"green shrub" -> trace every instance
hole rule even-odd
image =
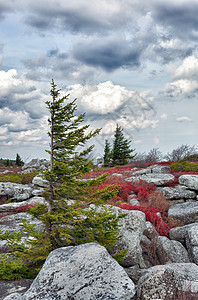
[[[198,164],[187,161],[180,161],[175,163],[174,163],[169,167],[173,170],[179,170],[185,172],[198,172]]]
[[[0,182],[9,182],[23,184],[27,184],[32,183],[33,178],[38,174],[38,172],[24,173],[16,173],[12,172],[14,173],[9,173],[5,175],[6,174],[0,174]]]

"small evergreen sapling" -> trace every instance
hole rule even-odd
[[[21,257],[22,263],[29,266],[30,270],[39,270],[49,253],[54,249],[65,246],[71,246],[96,241],[108,249],[112,247],[120,236],[120,228],[119,221],[125,214],[116,215],[109,206],[103,205],[109,200],[117,196],[120,186],[112,185],[108,186],[103,189],[95,189],[95,187],[100,186],[106,178],[105,174],[97,178],[86,181],[82,180],[83,175],[91,170],[92,162],[85,158],[92,151],[93,145],[86,148],[86,142],[99,133],[99,128],[86,134],[89,125],[80,126],[84,119],[85,114],[76,115],[76,100],[69,101],[69,95],[59,98],[60,92],[52,79],[51,87],[52,86],[51,92],[52,100],[46,102],[50,115],[49,121],[50,127],[49,135],[51,140],[49,153],[51,160],[51,168],[43,173],[43,177],[49,181],[49,187],[45,189],[44,194],[46,205],[42,205],[38,204],[28,210],[31,215],[40,221],[40,230],[36,229],[35,225],[23,220],[23,231],[32,238],[26,241],[28,246],[24,247],[23,251],[15,251],[16,258]]]
[[[131,155],[132,152],[134,152],[134,149],[130,149],[130,145],[131,141],[129,141],[125,138],[123,133],[123,129],[117,124],[114,136],[113,146],[112,153],[112,164],[115,165],[124,165],[128,163],[129,159],[131,159],[135,157],[135,155]]]
[[[108,140],[105,140],[104,156],[104,167],[106,167],[110,166],[111,160],[111,149],[110,144]]]

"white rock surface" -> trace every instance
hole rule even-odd
[[[171,264],[155,266],[145,271],[138,282],[137,297],[138,300],[158,300],[191,299],[197,299],[198,291],[198,265],[191,263],[175,263]]]
[[[19,298],[16,293],[14,298],[7,297],[3,300],[13,299],[28,300],[53,300],[57,299],[64,300],[68,299],[79,300],[113,299],[118,300],[124,299],[127,300],[131,300],[135,294],[135,286],[122,267],[110,256],[105,248],[95,243],[91,243],[73,247],[66,247],[57,249],[51,252],[38,275],[24,295]]]
[[[198,190],[198,175],[181,175],[178,179],[178,180],[181,185],[184,185],[191,189],[196,190]]]
[[[178,204],[176,204],[170,207],[168,211],[168,217],[179,225],[185,225],[193,223],[198,222],[198,203],[197,201],[195,202],[189,202]]]
[[[153,183],[157,186],[161,186],[168,183],[170,181],[174,180],[175,177],[171,174],[164,174],[153,173],[149,174],[136,176],[131,176],[131,177],[126,179],[126,181],[133,182],[140,180],[143,180],[149,183]]]

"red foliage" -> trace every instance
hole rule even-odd
[[[164,236],[168,236],[168,234],[169,230],[173,227],[168,223],[166,222],[159,216],[157,214],[159,211],[154,207],[150,206],[144,207],[146,206],[139,207],[141,206],[131,206],[130,204],[126,203],[122,203],[117,206],[121,207],[122,209],[131,210],[136,210],[144,212],[146,217],[146,220],[152,223],[155,227],[159,234],[159,235]]]
[[[155,191],[156,190],[156,186],[153,184],[146,183],[145,181],[140,180],[140,181],[133,183],[132,184],[132,191],[138,196],[138,200],[141,201],[146,202],[151,193]]]
[[[36,203],[33,205],[30,204],[26,205],[16,208],[16,213],[26,212],[30,207],[31,209],[34,205],[38,204]]]

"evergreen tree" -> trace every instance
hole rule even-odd
[[[23,165],[23,162],[19,154],[17,152],[16,159],[16,165],[19,166]]]
[[[51,140],[49,153],[51,160],[51,168],[43,173],[44,178],[49,181],[49,187],[45,189],[44,195],[47,205],[36,205],[29,210],[30,214],[41,222],[41,229],[38,231],[34,225],[24,219],[23,224],[23,231],[32,238],[27,240],[28,246],[17,246],[16,256],[22,258],[23,263],[27,266],[27,262],[31,269],[39,269],[51,250],[68,245],[72,246],[89,242],[97,241],[108,249],[112,247],[120,236],[120,229],[119,220],[125,215],[121,214],[117,216],[109,207],[103,205],[109,200],[115,197],[119,191],[119,186],[112,185],[102,189],[98,188],[106,178],[105,174],[95,179],[84,181],[82,176],[91,170],[92,164],[86,157],[92,151],[93,146],[86,147],[86,142],[92,137],[99,133],[99,129],[85,133],[89,125],[79,126],[84,119],[85,114],[75,115],[76,108],[76,99],[70,102],[67,95],[59,99],[59,92],[53,80],[51,84],[52,87],[51,92],[52,100],[46,102],[50,112],[50,116],[49,120],[50,128],[49,135]]]
[[[131,154],[134,150],[135,149],[130,149],[130,144],[131,142],[124,138],[123,129],[117,124],[114,136],[113,148],[112,153],[112,164],[115,165],[123,165],[128,163],[129,159],[135,158],[134,157],[135,155],[132,156]]]
[[[106,167],[110,166],[111,158],[111,153],[110,142],[109,144],[108,140],[105,140],[104,156],[104,166]]]

